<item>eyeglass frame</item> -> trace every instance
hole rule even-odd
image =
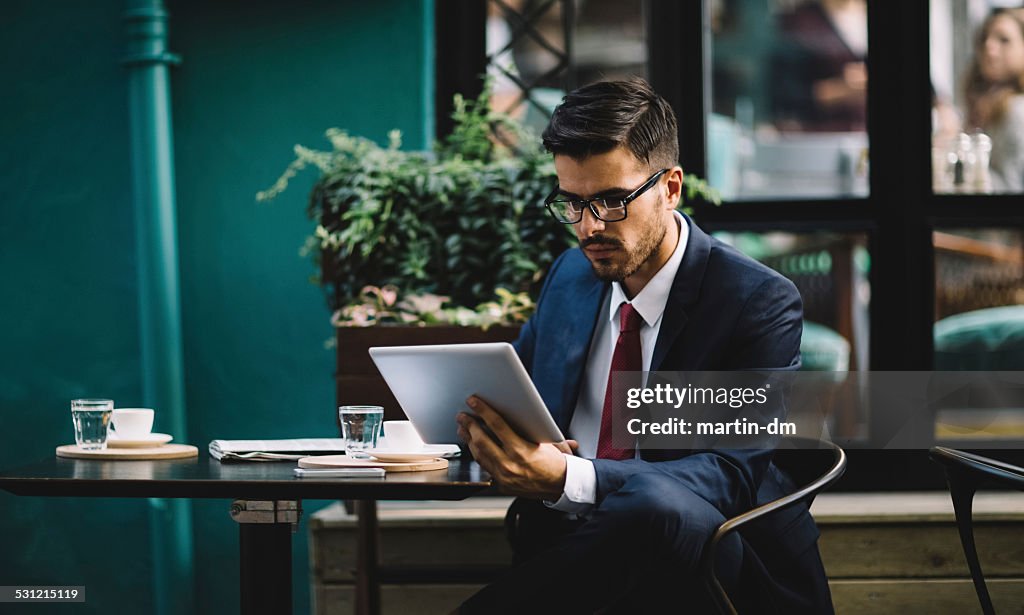
[[[649,177],[642,185],[629,194],[623,197],[599,197],[588,199],[555,199],[561,189],[557,185],[544,201],[545,205],[549,212],[556,221],[562,224],[577,224],[583,219],[584,207],[579,207],[579,218],[574,221],[569,222],[561,220],[552,209],[552,204],[556,202],[583,202],[597,220],[604,222],[620,222],[628,217],[628,205],[654,186],[663,175],[672,169],[665,167]],[[598,212],[593,202],[598,200],[606,201],[613,200],[620,200],[623,213],[623,217],[615,220],[605,220]]]

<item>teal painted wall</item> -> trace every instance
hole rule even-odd
[[[212,438],[333,436],[333,354],[323,346],[331,334],[323,294],[307,281],[314,268],[297,253],[312,225],[303,214],[312,172],[271,204],[255,204],[254,193],[270,185],[289,161],[294,143],[324,147],[323,129],[336,125],[383,142],[390,128],[402,129],[407,147],[424,147],[431,130],[431,0],[347,1],[169,1],[171,47],[184,61],[171,72],[189,442],[203,447]],[[138,404],[141,396],[133,214],[131,202],[126,77],[119,63],[123,48],[122,1],[80,3],[66,0],[43,4],[22,0],[0,8],[0,72],[8,83],[0,116],[0,270],[7,289],[0,304],[0,417],[31,436],[4,429],[0,468],[50,456],[55,445],[72,439],[67,400],[81,396],[110,396],[121,406]],[[153,609],[146,503],[138,501],[26,498],[0,493],[0,584],[83,584],[89,600],[77,612],[143,612]],[[201,612],[237,612],[237,527],[228,515],[229,501],[195,502],[196,596]],[[293,576],[296,613],[310,610],[306,524],[295,536]],[[307,516],[327,502],[304,502]],[[34,604],[31,613],[49,612]]]
[[[73,440],[68,400],[84,396],[107,396],[129,403],[141,398],[132,210],[129,165],[126,80],[119,63],[120,8],[116,2],[47,4],[6,1],[0,11],[0,73],[5,83],[0,121],[0,270],[4,283],[0,308],[0,415],[3,422],[0,468],[53,455],[53,447]],[[101,612],[100,604],[110,605],[123,596],[128,612],[143,612],[152,606],[147,592],[126,592],[126,587],[148,587],[151,573],[145,501],[21,498],[0,491],[0,584],[86,585],[88,602],[80,612]],[[20,612],[45,613],[58,610],[33,603]],[[7,603],[2,612],[19,612]],[[111,571],[118,571],[118,580],[111,583]]]

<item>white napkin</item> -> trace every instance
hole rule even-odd
[[[344,439],[338,438],[305,438],[303,439],[256,440],[228,440],[216,439],[211,441],[208,448],[210,456],[219,460],[268,461],[294,460],[313,455],[341,454],[345,452]]]

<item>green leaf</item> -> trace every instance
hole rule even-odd
[[[524,312],[513,312],[509,306],[520,303],[512,293],[526,291],[527,304],[536,298],[544,274],[561,251],[577,244],[571,227],[553,222],[541,202],[556,182],[552,159],[543,149],[538,138],[508,117],[489,109],[490,92],[487,87],[476,100],[455,96],[453,116],[455,125],[451,135],[425,152],[403,150],[399,131],[388,132],[386,146],[336,127],[326,131],[327,151],[296,145],[295,157],[275,183],[257,195],[258,200],[270,200],[282,193],[297,174],[314,167],[320,175],[305,206],[307,214],[316,223],[302,251],[316,266],[332,312],[358,303],[362,287],[396,284],[404,294],[428,291],[451,298],[453,318],[466,319],[464,306],[497,305],[504,318],[523,318]],[[685,176],[686,201],[699,197],[715,203],[716,193],[697,177]],[[495,129],[514,137],[515,151],[498,144]],[[437,314],[417,320],[435,322]],[[493,315],[477,321],[493,322]]]

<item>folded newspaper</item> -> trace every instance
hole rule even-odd
[[[304,457],[316,455],[342,454],[345,450],[343,438],[304,438],[302,439],[253,440],[212,440],[209,445],[209,453],[213,458],[223,461],[268,461],[297,460]]]

